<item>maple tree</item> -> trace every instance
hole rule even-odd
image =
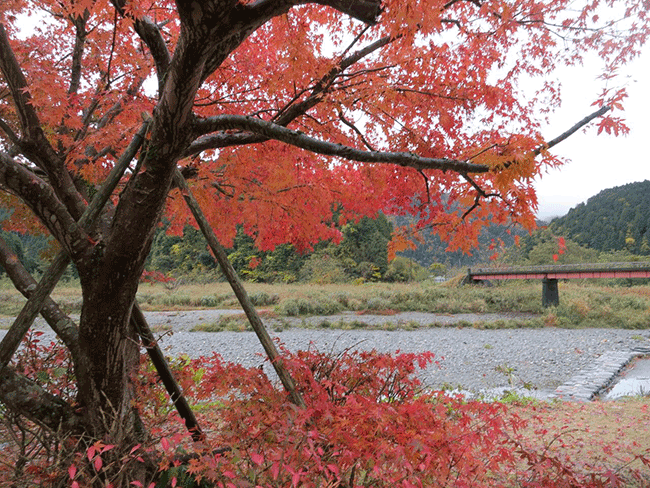
[[[4,226],[16,230],[46,229],[63,248],[59,263],[71,259],[79,273],[84,298],[79,325],[57,318],[55,304],[48,302],[43,311],[71,353],[78,389],[76,408],[50,395],[6,365],[12,348],[2,349],[1,400],[47,426],[135,443],[141,434],[137,412],[130,406],[136,390],[133,375],[139,362],[138,331],[131,318],[137,287],[155,230],[164,214],[176,233],[193,220],[185,201],[189,195],[177,170],[187,177],[212,229],[224,244],[230,244],[240,223],[262,250],[289,241],[301,250],[322,239],[340,238],[335,224],[383,210],[388,213],[419,212],[418,228],[432,228],[448,237],[452,247],[469,248],[484,224],[514,222],[532,228],[536,203],[532,179],[561,161],[548,150],[588,121],[600,116],[599,130],[624,134],[625,124],[608,110],[620,108],[625,95],[610,79],[619,67],[637,55],[648,34],[647,3],[632,1],[554,1],[457,0],[437,1],[321,0],[315,3],[292,0],[207,0],[203,2],[154,0],[9,0],[0,4],[0,183],[3,205],[14,212]],[[594,51],[603,62],[606,89],[594,101],[602,108],[556,140],[546,141],[539,130],[545,114],[561,104],[559,85],[545,78],[560,64],[576,65]],[[29,296],[35,286],[0,242],[0,254],[16,285]],[[109,200],[100,211],[88,205],[98,194]],[[519,81],[543,81],[526,94]],[[20,29],[32,17],[33,30]],[[115,191],[104,181],[117,181]],[[407,244],[396,235],[395,246]]]

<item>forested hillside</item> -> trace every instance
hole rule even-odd
[[[402,268],[399,262],[389,266],[388,257],[388,245],[394,227],[382,213],[375,218],[362,217],[358,222],[350,222],[340,227],[341,242],[323,241],[315,245],[312,251],[299,252],[289,244],[280,245],[269,251],[261,251],[255,245],[254,239],[239,228],[232,247],[227,250],[229,260],[243,279],[259,282],[283,282],[306,281],[331,283],[358,279],[369,280],[403,281],[411,278],[394,267]],[[221,273],[200,232],[189,226],[184,229],[183,236],[169,235],[164,227],[158,230],[147,264],[147,270],[165,274],[169,276],[196,279],[219,279]]]
[[[616,251],[625,250],[638,255],[650,255],[650,181],[647,180],[604,190],[571,210],[564,216],[553,220],[549,226],[554,234],[565,236],[586,247],[601,251]]]
[[[496,254],[514,245],[515,236],[529,235],[521,226],[489,225],[482,229],[478,239],[479,246],[467,254],[460,251],[451,252],[447,250],[448,244],[437,235],[425,232],[420,235],[418,239],[414,239],[417,245],[415,249],[402,251],[399,255],[412,260],[424,267],[429,267],[437,263],[443,265],[448,269],[462,268],[475,265],[479,263],[486,263]],[[391,218],[397,226],[403,226],[407,223],[404,218]]]

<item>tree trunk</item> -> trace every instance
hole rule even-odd
[[[149,147],[144,163],[144,170],[133,177],[122,192],[111,226],[95,245],[90,257],[76,264],[79,271],[83,297],[83,302],[79,327],[79,344],[83,374],[78,378],[80,403],[85,410],[87,433],[99,438],[109,435],[111,443],[126,443],[137,440],[138,417],[132,406],[135,392],[133,378],[139,365],[139,339],[137,330],[130,318],[139,282],[151,245],[155,228],[160,219],[169,189],[176,158],[169,154],[169,146],[156,144],[155,139]]]
[[[78,400],[84,414],[84,423],[88,434],[95,438],[103,439],[107,442],[121,444],[139,441],[138,417],[132,406],[135,396],[134,377],[137,373],[140,357],[137,332],[130,322],[130,317],[136,286],[112,284],[110,279],[99,279],[97,283],[83,283],[83,301],[79,331],[79,345],[81,356],[83,374],[78,377],[79,387]]]

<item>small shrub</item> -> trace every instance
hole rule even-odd
[[[292,316],[299,316],[299,309],[297,300],[292,298],[288,298],[290,299],[285,299],[280,301],[280,302],[276,307],[276,311],[279,315]]]
[[[265,292],[258,292],[252,294],[249,296],[252,303],[256,306],[265,306],[274,305],[279,302],[279,295],[275,294],[269,294]]]
[[[383,298],[371,298],[365,304],[367,309],[376,311],[379,310],[387,310],[391,308],[391,301]]]
[[[199,302],[199,306],[204,307],[217,307],[219,303],[219,302],[216,296],[212,295],[208,296],[204,296],[200,298]]]
[[[350,294],[347,292],[343,291],[341,292],[336,292],[334,298],[334,300],[341,304],[341,306],[345,309],[349,308],[350,304]]]
[[[193,332],[217,332],[226,331],[243,332],[253,330],[248,319],[245,314],[227,314],[222,316],[215,322],[201,323],[194,326],[191,330]]]
[[[276,307],[276,311],[279,315],[292,316],[315,315],[332,315],[340,312],[344,309],[341,303],[326,297],[312,297],[306,298],[302,297],[300,298],[290,298],[282,300]]]

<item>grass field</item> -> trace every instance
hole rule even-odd
[[[634,469],[644,479],[640,481],[629,480],[623,486],[636,487],[650,487],[650,467],[644,464],[637,456],[648,458],[650,454],[650,444],[647,438],[647,433],[650,426],[650,403],[647,397],[637,397],[608,402],[596,402],[581,403],[556,401],[549,403],[544,402],[532,405],[511,405],[508,409],[508,413],[531,419],[528,427],[521,433],[527,444],[569,463],[584,472],[602,471],[610,469],[615,473],[624,476]]]
[[[650,326],[650,286],[608,286],[588,281],[568,281],[559,283],[560,307],[544,309],[541,304],[541,283],[533,281],[498,283],[494,286],[460,285],[458,278],[442,284],[430,282],[408,284],[392,283],[370,283],[358,285],[269,284],[247,283],[246,288],[255,305],[283,316],[331,315],[345,310],[361,312],[386,313],[414,311],[449,314],[463,313],[524,312],[536,314],[536,318],[525,321],[502,321],[490,327],[546,327],[551,326],[571,328],[592,327],[606,327],[636,329],[644,329]],[[239,308],[239,304],[227,283],[215,283],[203,285],[180,285],[171,289],[160,283],[150,284],[140,284],[137,298],[143,310],[172,310],[214,308]],[[81,304],[81,290],[76,284],[61,284],[54,290],[53,297],[67,313],[79,313]],[[0,315],[15,316],[26,300],[5,280],[0,283]]]

